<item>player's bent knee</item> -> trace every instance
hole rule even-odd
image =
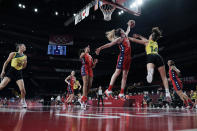
[[[0,84],[0,90],[2,90],[5,86],[5,84]]]

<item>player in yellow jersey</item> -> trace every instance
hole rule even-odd
[[[81,85],[79,81],[77,79],[74,83],[73,89],[74,89],[75,100],[79,102],[81,105],[81,92],[80,91],[82,86]]]
[[[143,44],[145,47],[146,52],[147,56],[147,82],[150,83],[151,83],[153,79],[154,69],[155,68],[157,68],[159,72],[163,82],[166,92],[166,98],[167,96],[168,100],[172,100],[171,99],[169,91],[169,87],[168,82],[166,75],[165,66],[163,60],[163,59],[158,53],[158,45],[157,41],[161,36],[162,34],[159,28],[158,27],[154,27],[153,29],[152,27],[152,32],[148,39],[140,35],[136,34],[132,35],[134,36],[129,38],[129,39],[134,42],[141,44]]]
[[[26,50],[26,46],[23,44],[17,44],[17,48],[16,46],[17,52],[11,52],[8,57],[3,66],[1,74],[1,78],[3,78],[3,79],[0,84],[0,90],[1,90],[12,80],[16,81],[17,84],[20,90],[21,94],[21,103],[24,108],[28,107],[25,101],[25,97],[26,93],[24,85],[24,83],[22,75],[22,69],[24,69],[26,67],[27,63],[27,57],[24,53]],[[11,63],[11,67],[5,75],[5,70],[10,61]]]
[[[79,81],[77,80],[76,80],[73,87],[74,91],[74,95],[77,96],[78,94],[78,98],[81,98],[81,95],[79,91],[81,90],[81,85]]]
[[[191,90],[190,98],[191,98],[194,103],[194,106],[197,110],[197,91],[195,91]]]

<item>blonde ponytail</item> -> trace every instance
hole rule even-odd
[[[106,33],[106,37],[107,37],[109,41],[114,41],[116,39],[115,34],[115,29],[112,30],[107,32]]]

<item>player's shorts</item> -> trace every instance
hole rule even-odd
[[[131,60],[131,56],[129,56],[119,55],[118,58],[116,68],[118,69],[125,70],[129,70],[130,68]]]
[[[181,81],[175,77],[172,78],[174,79],[170,81],[172,81],[172,85],[173,85],[175,91],[177,91],[182,90],[183,86]]]
[[[81,70],[81,75],[84,76],[89,75],[87,76],[93,77],[93,72],[92,68],[91,68],[86,65],[82,65]]]
[[[73,94],[74,93],[73,90],[73,86],[69,85],[68,86],[67,88],[68,94]]]
[[[147,57],[147,64],[150,63],[152,63],[158,68],[162,66],[164,66],[164,62],[162,57],[158,54],[148,54]]]
[[[10,79],[15,81],[22,80],[23,79],[22,74],[22,70],[16,70],[15,68],[11,67],[8,71],[5,76],[6,77],[10,78]]]
[[[79,93],[79,89],[77,88],[78,89],[74,89],[74,95],[78,95]]]

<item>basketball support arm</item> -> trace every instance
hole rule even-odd
[[[75,17],[76,16],[74,16],[70,17],[67,21],[64,22],[64,26],[69,26],[73,21],[74,23]],[[88,5],[90,9],[91,8],[94,6],[95,6],[96,2],[95,0],[93,1],[88,4],[82,9],[76,14],[78,14],[84,10]]]

